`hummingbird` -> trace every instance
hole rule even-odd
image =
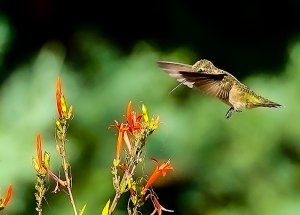
[[[210,61],[205,59],[201,59],[194,64],[193,65],[166,61],[158,61],[157,63],[159,67],[170,75],[171,77],[176,78],[179,83],[170,93],[171,93],[177,88],[182,85],[185,85],[190,88],[199,90],[207,95],[216,97],[226,104],[230,106],[230,107],[225,116],[228,120],[234,112],[242,112],[243,109],[250,109],[258,107],[278,108],[283,106],[259,95],[253,91],[228,72],[218,68]]]

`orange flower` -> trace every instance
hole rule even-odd
[[[130,140],[126,131],[125,129],[124,133],[123,137],[124,136],[123,138],[126,145],[128,149],[129,153],[131,153],[131,145]]]
[[[132,110],[132,105],[131,100],[128,104],[127,109],[127,115],[126,115],[128,127],[128,131],[131,133],[134,133],[132,132],[137,131],[141,129],[140,121],[143,115],[141,114],[142,115],[137,115],[137,113],[133,111]]]
[[[58,76],[56,83],[56,100],[57,110],[59,115],[59,119],[71,119],[71,118],[73,114],[73,108],[72,106],[68,107],[66,101],[66,100],[62,91],[62,87],[61,80]]]
[[[63,96],[61,82],[60,78],[58,76],[56,83],[56,100],[57,108],[59,116],[59,118],[62,118],[63,117],[62,106],[61,101]]]
[[[120,125],[117,124],[116,126],[119,130],[118,136],[117,149],[116,156],[116,160],[119,160],[120,158],[121,149],[124,136],[124,133],[127,129],[125,124],[121,123]]]
[[[0,200],[0,210],[6,207],[9,201],[12,194],[12,185],[10,184],[8,188],[8,190],[4,199],[5,200],[1,199]]]
[[[170,165],[170,160],[169,160],[166,162],[165,162],[159,166],[158,167],[158,162],[154,159],[152,159],[157,165],[155,170],[151,176],[150,177],[142,191],[142,194],[145,194],[147,190],[160,175],[165,176],[166,176],[168,170],[173,170],[174,172],[174,167]]]
[[[160,205],[160,204],[157,198],[153,195],[152,195],[151,199],[153,203],[155,209],[154,210],[151,214],[152,215],[153,215],[157,212],[158,215],[161,215],[162,213],[162,211],[171,212],[175,212],[172,210],[167,209]]]
[[[36,147],[37,151],[38,165],[40,170],[44,169],[43,168],[43,164],[42,166],[43,161],[42,156],[42,149],[41,136],[39,133],[36,138]]]
[[[44,152],[44,156],[43,157],[42,145],[41,136],[39,133],[36,138],[36,145],[37,155],[37,159],[35,158],[32,159],[34,169],[41,175],[45,175],[47,172],[48,167],[49,169],[50,155],[46,152]]]

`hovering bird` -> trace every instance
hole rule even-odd
[[[174,91],[178,87],[183,84],[191,88],[199,90],[203,92],[208,95],[213,96],[218,98],[230,107],[226,114],[227,119],[231,117],[234,112],[240,112],[244,109],[249,109],[259,107],[278,108],[283,106],[271,101],[257,94],[239,81],[235,77],[229,73],[214,66],[212,62],[205,59],[201,59],[193,65],[164,61],[157,61],[159,67],[170,75],[171,77],[176,78],[179,83],[170,93]]]

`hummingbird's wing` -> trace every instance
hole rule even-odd
[[[192,65],[178,63],[165,61],[158,61],[158,66],[172,77],[177,79],[178,82],[180,82],[170,93],[174,91],[178,87],[183,84],[191,88],[200,90],[206,94],[217,97],[224,100],[228,100],[229,92],[232,86],[232,81],[227,81],[229,77],[227,73],[219,72],[220,73],[215,72],[213,73],[209,71],[203,70],[197,72],[193,72],[193,68]]]
[[[192,72],[193,68],[193,66],[188,64],[184,64],[175,62],[163,61],[158,61],[157,63],[160,68],[166,72],[172,77],[175,77],[180,83],[169,92],[169,95],[186,81],[183,79],[179,79],[177,78],[179,73],[179,72],[183,71]]]
[[[159,67],[168,73],[178,73],[180,71],[187,71],[191,72],[192,70],[192,65],[185,64],[172,62],[164,61],[158,61],[157,63]]]
[[[185,79],[183,84],[191,88],[200,90],[201,91],[208,95],[217,97],[223,100],[227,100],[233,83],[229,80],[230,78],[227,74],[223,73],[216,74],[208,73],[200,72],[202,73],[196,72],[185,72],[183,71],[178,73],[179,80]]]

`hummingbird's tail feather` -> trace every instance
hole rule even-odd
[[[255,105],[258,107],[262,107],[275,108],[280,108],[284,106],[277,103],[273,102],[269,100],[265,100],[265,101]]]

